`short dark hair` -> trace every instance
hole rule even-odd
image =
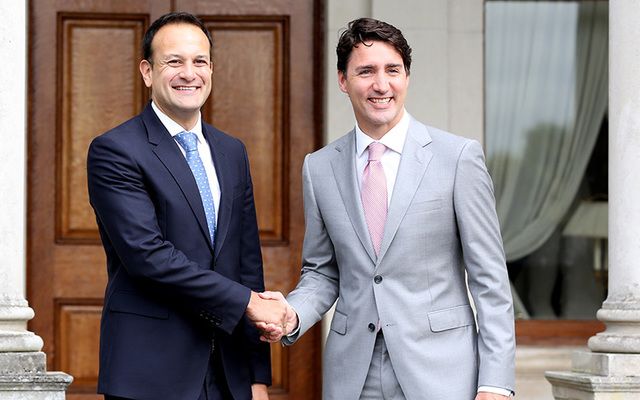
[[[153,39],[158,31],[164,26],[170,24],[188,24],[196,26],[201,29],[208,39],[210,46],[210,58],[211,56],[211,50],[213,46],[213,40],[209,31],[201,20],[192,14],[185,12],[171,12],[160,17],[151,24],[144,35],[142,47],[143,57],[146,60],[151,63],[153,54],[152,43]]]
[[[389,44],[395,48],[402,57],[403,62],[406,73],[409,75],[411,62],[411,48],[408,44],[401,31],[390,24],[371,18],[360,18],[349,22],[347,29],[341,33],[336,50],[337,56],[337,70],[346,73],[347,65],[351,54],[354,47],[361,43],[366,46],[371,46],[370,42],[379,41]]]

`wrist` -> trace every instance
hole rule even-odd
[[[252,291],[250,293],[249,301],[247,305],[246,310],[247,313],[251,313],[254,309],[256,305],[259,300],[259,296],[256,292]]]

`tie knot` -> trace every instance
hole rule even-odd
[[[181,132],[175,136],[175,138],[182,148],[187,152],[197,151],[197,137],[194,133],[190,132]]]
[[[377,142],[373,142],[369,144],[368,149],[368,161],[379,161],[384,153],[385,149],[386,151],[386,147],[384,144]]]

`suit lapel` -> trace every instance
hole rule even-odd
[[[190,168],[187,163],[185,158],[181,153],[178,146],[164,126],[157,117],[149,104],[142,113],[142,118],[148,134],[149,142],[156,147],[152,148],[156,155],[169,171],[182,191],[200,227],[201,233],[207,238],[207,242],[211,245],[209,237],[205,214],[198,188]]]
[[[355,156],[356,152],[355,147],[355,130],[352,130],[345,138],[345,139],[336,145],[337,154],[331,161],[332,168],[339,192],[351,222],[357,235],[372,261],[376,263],[376,257],[367,227],[365,219],[356,175]]]
[[[215,238],[215,246],[214,257],[217,257],[223,244],[227,234],[231,215],[234,177],[230,176],[229,169],[225,169],[224,166],[228,165],[226,156],[222,147],[214,132],[203,123],[203,133],[209,144],[221,193],[220,202],[217,219]]]
[[[407,210],[422,180],[433,155],[428,145],[431,141],[426,127],[412,118],[409,127],[406,140],[404,145],[392,196],[387,216],[379,258],[381,260],[390,245]]]

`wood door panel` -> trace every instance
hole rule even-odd
[[[58,243],[79,242],[99,243],[99,236],[93,211],[89,205],[86,181],[86,151],[93,138],[141,111],[146,101],[145,88],[138,70],[140,44],[147,24],[147,16],[59,13],[58,18],[58,84],[57,93],[61,97],[57,114],[58,127],[57,140],[57,201],[56,214]]]
[[[55,262],[55,277],[49,281],[55,299],[76,298],[102,298],[107,281],[106,262],[106,258],[101,245],[58,245],[52,250]]]
[[[74,391],[94,393],[98,375],[98,363],[99,335],[95,335],[99,330],[102,307],[102,299],[90,300],[84,299],[75,301],[71,299],[62,302],[56,302],[57,341],[56,346],[60,349],[56,367],[74,376]]]
[[[28,328],[44,338],[49,370],[63,370],[76,376],[66,398],[77,400],[94,400],[102,397],[94,394],[97,380],[99,322],[106,279],[105,258],[86,190],[86,151],[92,138],[138,113],[149,98],[138,71],[142,36],[150,21],[171,10],[189,11],[201,16],[214,35],[214,64],[213,93],[203,110],[203,118],[244,141],[250,157],[264,260],[266,288],[288,292],[298,280],[302,236],[304,232],[300,171],[304,155],[317,147],[321,139],[322,85],[322,19],[324,4],[322,0],[272,0],[268,1],[110,0],[33,0],[29,2],[30,29],[27,254],[27,294],[36,315]],[[320,399],[320,330],[316,327],[291,349],[272,345],[273,386],[271,399]]]

